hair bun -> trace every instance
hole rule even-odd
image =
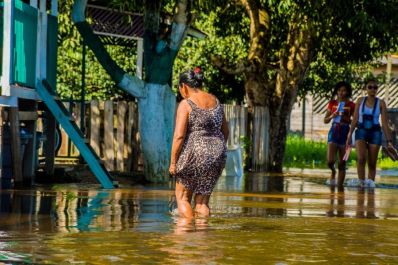
[[[195,67],[195,69],[193,70],[196,75],[198,73],[201,72],[201,68],[199,67]]]
[[[204,74],[201,68],[200,67],[196,67],[193,69],[189,69],[180,74],[179,79],[179,85],[184,84],[186,84],[193,88],[201,88],[204,78]]]
[[[194,76],[195,80],[196,80],[201,84],[202,84],[204,77],[203,71],[202,71],[201,67],[197,66],[199,67],[195,67],[193,71],[194,72]]]

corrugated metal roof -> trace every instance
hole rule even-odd
[[[101,40],[104,44],[109,44],[126,46],[130,46],[134,44],[135,40],[142,38],[144,33],[144,19],[142,14],[115,10],[102,6],[87,4],[87,14],[91,20],[91,26],[95,34],[99,36]],[[204,38],[207,34],[193,27],[189,27],[187,34],[190,36],[198,38]],[[167,18],[162,22],[168,24],[171,20],[172,15],[165,15]]]
[[[91,5],[87,5],[87,15],[92,21],[91,26],[94,32],[99,35],[104,44],[109,44],[129,46],[133,45],[136,40],[143,37],[144,31],[144,24],[143,17],[141,14],[119,11],[100,6]]]
[[[388,108],[398,108],[398,79],[392,79],[390,83]],[[313,99],[313,112],[316,113],[324,113],[327,107],[327,105],[330,99],[325,97],[317,96],[315,95]],[[359,97],[363,96],[365,95],[365,91],[361,89],[357,90],[354,90],[353,93],[352,99],[355,100]],[[379,86],[377,96],[381,98],[384,98],[386,90],[386,84],[382,84],[384,85]]]

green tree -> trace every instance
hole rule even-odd
[[[270,171],[281,172],[287,132],[287,121],[299,93],[304,93],[309,90],[313,90],[314,83],[318,86],[316,92],[324,93],[330,86],[322,88],[319,85],[325,84],[323,78],[340,71],[341,76],[354,65],[371,60],[385,52],[396,50],[398,34],[396,25],[398,21],[398,6],[394,0],[373,1],[342,0],[326,1],[311,0],[307,1],[297,0],[238,0],[234,1],[226,1],[222,4],[213,5],[210,11],[217,12],[218,18],[214,24],[218,35],[226,38],[238,35],[247,43],[246,56],[238,61],[233,61],[222,50],[214,52],[211,59],[213,64],[227,73],[241,76],[244,82],[246,100],[250,106],[266,106],[270,115],[270,126],[269,130],[270,138],[268,165]]]
[[[233,34],[224,37],[217,34],[217,29],[214,25],[218,19],[218,9],[210,13],[200,12],[192,24],[197,28],[207,33],[207,37],[203,40],[188,38],[184,41],[174,65],[174,84],[178,84],[178,74],[187,68],[192,68],[196,66],[201,66],[205,73],[204,88],[218,97],[222,103],[228,103],[235,102],[239,103],[243,102],[244,92],[244,81],[242,76],[233,74],[226,73],[221,69],[213,65],[211,61],[211,54],[220,54],[232,62],[240,60],[247,56],[247,42],[243,39],[241,35]],[[178,89],[175,85],[174,90]]]
[[[168,180],[168,167],[169,163],[174,121],[176,98],[170,87],[174,61],[185,38],[189,24],[192,20],[192,2],[187,0],[179,0],[167,2],[163,1],[110,1],[110,5],[124,9],[140,11],[144,13],[144,81],[128,73],[114,60],[99,39],[93,32],[85,16],[85,11],[87,4],[87,0],[75,0],[72,12],[72,19],[81,36],[94,53],[97,59],[118,87],[138,99],[141,145],[144,155],[145,174],[148,180],[164,182]],[[172,20],[172,25],[164,27],[161,23],[161,12],[173,11]]]
[[[377,1],[309,0],[255,0],[209,1],[202,0],[182,1],[175,0],[163,1],[128,1],[114,0],[97,2],[128,11],[143,12],[145,16],[145,70],[145,84],[142,84],[132,76],[119,69],[120,63],[109,63],[114,55],[109,56],[103,49],[92,48],[99,61],[120,87],[127,83],[136,83],[122,88],[148,105],[141,104],[140,113],[147,113],[150,105],[152,109],[149,113],[160,113],[161,120],[155,120],[150,117],[142,118],[149,129],[154,123],[166,125],[159,127],[159,135],[153,135],[140,131],[150,141],[157,138],[156,143],[166,151],[171,141],[172,116],[170,104],[174,99],[170,94],[171,73],[175,63],[174,81],[181,70],[192,66],[205,65],[207,89],[216,94],[224,101],[233,100],[241,101],[244,94],[247,102],[250,106],[266,106],[270,114],[270,135],[269,170],[278,172],[282,170],[287,130],[287,121],[293,105],[299,96],[309,91],[327,95],[336,78],[352,79],[358,66],[386,52],[397,49],[397,6],[394,0]],[[209,34],[205,41],[182,38],[171,56],[165,61],[166,57],[155,52],[153,48],[160,40],[170,40],[160,25],[160,14],[173,13],[174,25],[178,17],[186,27],[193,21],[194,25]],[[158,165],[155,174],[164,176],[168,162],[168,152],[161,151],[161,157],[146,158],[146,164]],[[169,97],[150,101],[140,93],[148,91],[148,84],[160,84]],[[85,40],[90,34],[84,22],[78,19],[74,21]],[[83,17],[84,1],[78,0],[74,13]],[[155,153],[159,149],[147,150],[143,149],[145,154]],[[121,81],[128,77],[126,82]]]
[[[71,18],[71,11],[74,0],[66,0],[59,7],[59,13],[58,17],[59,23],[58,54],[57,81],[57,90],[60,96],[64,99],[80,99],[81,89],[82,63],[82,49],[83,41],[78,31],[73,25]],[[86,60],[86,75],[85,80],[86,86],[86,101],[93,98],[102,99],[118,98],[121,97],[125,98],[129,95],[116,87],[114,82],[99,63],[96,59],[94,54],[91,50],[87,49]],[[107,45],[106,48],[114,59],[127,73],[135,73],[136,53],[136,46],[126,47]]]

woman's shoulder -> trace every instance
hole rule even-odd
[[[213,94],[208,92],[205,92],[203,91],[205,97],[207,97],[207,99],[214,100],[218,102],[218,98]]]
[[[362,103],[365,98],[366,97],[358,97],[356,101],[356,104],[358,104]]]
[[[386,107],[386,101],[385,103],[384,99],[377,97],[378,100],[381,107]]]
[[[327,109],[332,109],[330,108],[334,107],[338,105],[338,101],[334,99],[331,100],[330,99],[327,105]]]
[[[178,109],[185,110],[190,110],[192,107],[191,103],[189,98],[185,99],[184,99],[180,101],[178,105]]]
[[[202,95],[201,99],[204,100],[201,102],[204,102],[206,106],[212,105],[213,107],[213,108],[217,106],[220,103],[217,97],[214,95],[210,93],[206,92],[205,91]]]

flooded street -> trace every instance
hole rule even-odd
[[[212,217],[208,219],[198,219],[191,225],[171,213],[176,206],[171,186],[145,186],[125,187],[112,191],[101,191],[92,186],[67,185],[50,187],[39,187],[34,190],[1,191],[0,196],[0,263],[11,264],[214,264],[301,264],[306,263],[365,264],[398,264],[398,188],[398,177],[396,172],[387,172],[377,177],[378,189],[346,188],[342,190],[332,189],[324,184],[326,177],[325,172],[295,172],[282,176],[249,175],[242,179],[222,176],[211,200]]]

